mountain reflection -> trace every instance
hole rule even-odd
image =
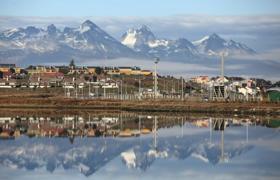
[[[43,168],[52,173],[58,168],[62,167],[69,170],[76,169],[86,176],[90,176],[115,158],[120,157],[125,166],[145,171],[150,168],[157,159],[171,159],[184,160],[189,158],[193,158],[211,165],[226,162],[249,151],[255,147],[249,143],[249,126],[268,126],[269,122],[249,119],[219,118],[200,118],[185,116],[157,116],[139,115],[122,113],[109,116],[96,116],[90,113],[87,117],[74,115],[75,116],[47,117],[25,117],[21,116],[7,117],[0,117],[0,165],[14,169],[21,169],[32,170]],[[242,132],[246,136],[240,137],[236,137],[234,133],[226,134],[228,130]],[[256,138],[261,137],[263,134],[258,134],[253,137]]]

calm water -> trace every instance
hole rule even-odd
[[[0,180],[6,180],[19,179],[23,180],[66,179],[155,179],[228,179],[280,179],[280,135],[279,128],[280,122],[278,118],[232,117],[225,117],[221,118],[215,117],[183,115],[179,116],[171,115],[144,115],[123,113],[105,114],[86,113],[81,115],[75,115],[59,114],[54,117],[49,117],[45,115],[26,115],[0,116],[0,130],[1,134],[0,145]]]

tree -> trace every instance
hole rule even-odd
[[[10,71],[13,75],[15,73],[15,69],[14,68],[10,68],[9,72]]]
[[[102,69],[100,67],[96,67],[95,71],[97,75],[100,75],[102,73]]]
[[[256,81],[256,85],[257,87],[261,87],[262,88],[263,87],[268,88],[272,85],[271,81],[263,79],[255,79]]]
[[[64,74],[68,74],[70,70],[69,71],[69,67],[65,66],[66,67],[62,66],[64,67],[59,68],[59,72]]]
[[[73,58],[70,62],[69,67],[71,68],[75,68],[75,63]]]
[[[280,87],[280,81],[276,82],[271,86],[276,87]]]
[[[27,75],[29,73],[24,69],[20,69],[20,74],[24,74]]]
[[[134,84],[134,86],[138,88],[139,86],[140,85],[138,81],[135,81]]]

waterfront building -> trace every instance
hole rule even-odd
[[[268,97],[269,101],[274,102],[280,102],[280,87],[274,87],[276,88],[271,88],[267,90]]]

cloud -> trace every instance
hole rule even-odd
[[[102,22],[102,19],[96,19],[95,22],[97,22],[106,30],[111,33],[116,37],[119,38],[126,29],[130,27],[136,27],[142,24],[148,25],[156,35],[162,38],[169,38],[173,39],[181,37],[184,37],[190,40],[196,40],[204,36],[215,32],[228,39],[232,39],[243,42],[249,46],[259,51],[268,50],[280,47],[280,16],[217,16],[195,15],[177,15],[179,16],[158,17],[140,18],[136,17],[122,18],[110,18]],[[121,27],[116,31],[110,31],[112,26]],[[110,29],[106,29],[108,22],[110,23]],[[119,32],[120,28],[124,31]]]
[[[250,60],[256,60],[265,61],[269,60],[276,61],[280,62],[280,48],[276,48],[278,49],[274,49],[270,50],[260,53],[249,55],[244,55],[234,56],[234,58],[241,60],[245,60],[243,59]]]
[[[225,64],[225,75],[230,76],[240,76],[248,78],[252,77],[269,79],[275,81],[279,80],[280,72],[279,73],[280,64],[279,62],[255,60],[250,59],[250,60],[243,59],[243,60],[230,59],[226,59]],[[200,75],[216,76],[220,75],[220,59],[216,59],[206,62],[183,62],[161,61],[158,65],[158,71],[160,75],[169,75],[173,76],[178,77],[188,78]],[[88,65],[111,66],[138,66],[142,69],[154,70],[154,64],[152,59],[140,59],[120,58],[115,59],[85,60],[78,62],[82,65]]]
[[[5,30],[12,28],[23,27],[29,26],[46,27],[51,24],[55,24],[58,27],[62,28],[66,26],[66,25],[71,27],[72,26],[77,26],[82,22],[83,18],[63,17],[18,17],[4,16],[0,16],[0,21],[1,27],[0,27],[2,31]]]
[[[161,61],[158,65],[158,71],[161,75],[165,75],[182,76],[186,76],[191,74],[194,75],[198,75],[202,73],[212,74],[216,74],[217,68],[213,67],[209,67],[208,65],[189,63],[174,62],[166,61]],[[140,69],[145,69],[154,70],[154,64],[153,60],[141,59],[140,59],[118,58],[116,59],[109,59],[111,60],[106,59],[91,61],[93,60],[86,60],[81,62],[81,64],[86,65],[92,65],[111,66],[138,66],[142,68]]]

